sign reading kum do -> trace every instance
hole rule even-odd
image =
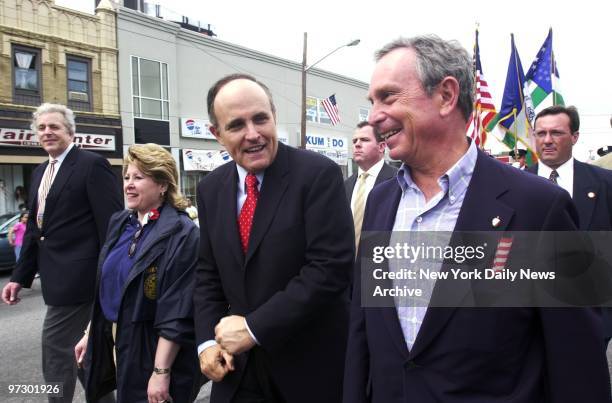
[[[35,133],[28,129],[22,129],[0,128],[0,146],[29,147],[41,147],[38,141]],[[74,143],[84,149],[104,151],[116,151],[115,136],[111,135],[80,133],[75,133],[73,140]]]

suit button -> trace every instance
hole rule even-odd
[[[420,367],[419,365],[414,362],[414,360],[408,360],[404,365],[405,368],[408,369],[412,369]]]
[[[42,235],[40,238],[40,241],[44,241],[45,239],[44,235],[43,237]]]

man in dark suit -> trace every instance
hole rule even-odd
[[[573,158],[573,146],[577,143],[579,136],[580,119],[577,109],[572,106],[567,107],[558,105],[545,108],[537,114],[534,124],[534,134],[537,154],[540,162],[527,169],[527,171],[553,181],[568,192],[572,198],[577,209],[579,217],[579,229],[586,231],[612,231],[612,171],[581,162]],[[612,314],[608,308],[604,313],[604,337],[607,344],[612,337]]]
[[[213,134],[234,159],[207,175],[198,186],[198,205],[201,233],[200,259],[194,295],[194,315],[201,369],[213,382],[211,402],[337,402],[341,400],[343,371],[348,323],[348,288],[354,256],[351,215],[342,184],[341,170],[331,160],[311,152],[287,147],[277,141],[275,109],[269,89],[250,75],[237,74],[222,78],[209,90],[207,106]]]
[[[32,130],[36,132],[43,149],[49,154],[49,160],[36,168],[32,175],[30,197],[30,213],[20,258],[8,284],[3,288],[2,297],[7,304],[13,305],[19,302],[19,294],[22,287],[30,288],[37,272],[39,271],[43,296],[47,309],[42,332],[43,360],[43,373],[45,382],[62,382],[63,398],[48,398],[54,402],[72,402],[77,373],[73,349],[88,324],[96,279],[98,253],[105,240],[107,225],[111,215],[122,208],[120,186],[107,160],[96,154],[77,148],[73,143],[75,124],[73,112],[64,106],[55,104],[42,104],[33,114]]]
[[[386,180],[391,178],[397,173],[397,169],[385,163],[384,156],[386,145],[379,137],[375,135],[374,131],[367,121],[363,121],[358,124],[352,139],[353,149],[353,159],[358,166],[358,171],[344,181],[347,198],[350,202],[352,211],[355,230],[356,244],[358,245],[359,241],[366,199],[373,187]]]
[[[344,403],[463,402],[608,402],[610,398],[607,369],[598,334],[601,330],[601,320],[596,311],[587,309],[509,308],[427,307],[428,303],[409,312],[402,304],[384,308],[362,306],[362,284],[357,273],[352,302],[344,388]],[[387,181],[371,191],[364,219],[363,231],[475,231],[558,231],[574,229],[572,203],[566,193],[542,180],[495,161],[479,150],[465,136],[466,123],[472,110],[472,64],[467,52],[455,42],[448,42],[434,36],[395,40],[378,52],[369,92],[372,106],[369,122],[386,141],[392,158],[404,161],[395,181]]]
[[[573,158],[573,146],[578,141],[580,121],[577,109],[572,106],[567,107],[558,105],[545,108],[537,114],[534,124],[534,135],[539,162],[526,170],[540,176],[555,182],[569,193],[575,203],[579,216],[579,226],[580,230],[599,231],[612,231],[612,171],[581,162]]]

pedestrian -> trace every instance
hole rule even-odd
[[[23,240],[26,229],[26,226],[29,216],[28,212],[22,212],[17,223],[9,229],[8,236],[9,245],[13,246],[16,259],[16,263],[20,256],[21,249],[23,244]]]
[[[597,309],[575,308],[559,309],[520,304],[501,307],[462,307],[461,300],[470,299],[469,288],[436,286],[433,293],[450,305],[429,306],[434,297],[402,305],[403,298],[368,300],[370,284],[357,273],[352,301],[343,402],[398,403],[412,401],[422,403],[497,402],[610,402],[610,388],[608,370],[602,350],[601,317]],[[513,231],[571,231],[576,229],[576,211],[567,192],[557,186],[490,158],[467,137],[465,128],[473,107],[473,80],[472,61],[467,51],[454,41],[445,41],[434,35],[397,39],[378,51],[368,94],[372,104],[369,121],[379,135],[387,141],[390,157],[403,163],[395,181],[384,182],[371,191],[363,223],[363,231],[392,231],[391,239],[402,231],[453,232],[452,242],[461,248],[462,232],[488,231],[513,238]],[[501,238],[507,248],[491,254],[489,261],[476,260],[479,265],[493,264],[493,257],[512,263],[516,250],[511,238]],[[415,269],[425,263],[416,259],[409,263],[400,262],[402,269]],[[367,254],[357,258],[356,273],[366,269]],[[437,270],[447,273],[452,265],[439,263]],[[394,279],[391,284],[400,287],[408,283]],[[482,284],[474,280],[474,291]]]
[[[124,193],[128,209],[114,214],[110,221],[107,239],[100,255],[99,263],[100,281],[95,293],[93,314],[89,328],[74,349],[77,362],[85,368],[85,387],[88,400],[93,400],[108,393],[117,386],[117,401],[127,403],[172,401],[177,402],[192,402],[197,395],[202,377],[199,371],[194,336],[192,300],[199,239],[199,231],[184,210],[188,205],[178,189],[178,170],[171,154],[157,144],[131,145],[124,159]]]
[[[353,224],[339,166],[329,159],[313,152],[288,147],[278,141],[275,109],[270,90],[251,75],[237,74],[221,78],[209,90],[207,100],[210,129],[234,160],[209,173],[199,184],[197,193],[201,235],[200,253],[194,297],[196,328],[201,370],[213,381],[211,403],[246,402],[337,403],[341,401],[342,383],[348,319],[348,291],[354,254]]]
[[[62,397],[49,396],[49,402],[71,402],[74,394],[77,372],[73,349],[90,317],[96,279],[97,258],[105,239],[108,222],[111,215],[123,207],[118,179],[112,171],[108,160],[98,154],[80,149],[73,143],[76,125],[73,111],[63,105],[46,103],[39,106],[34,113],[31,127],[42,147],[48,155],[48,159],[33,171],[29,197],[31,208],[20,256],[9,282],[2,290],[2,298],[9,306],[19,303],[19,293],[23,287],[30,288],[37,272],[39,272],[43,297],[47,310],[43,324],[42,337],[43,378],[46,383],[57,382],[62,385]],[[115,401],[110,396],[108,401]]]

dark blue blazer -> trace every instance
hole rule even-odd
[[[607,365],[601,339],[601,318],[597,311],[585,309],[515,308],[429,308],[412,350],[408,350],[400,326],[395,308],[361,308],[361,281],[356,280],[353,294],[344,387],[344,403],[467,402],[471,403],[522,402],[609,402],[610,397]],[[491,231],[493,217],[501,219],[497,231],[559,231],[575,229],[576,213],[568,194],[544,180],[498,162],[479,151],[476,166],[455,227],[455,231]],[[392,231],[401,192],[395,181],[387,181],[374,189],[370,194],[364,218],[364,230]],[[360,278],[358,261],[356,265],[356,279]]]
[[[327,158],[309,151],[299,150],[279,144],[276,158],[266,170],[253,220],[247,255],[241,249],[237,225],[237,172],[235,162],[230,162],[218,168],[205,177],[198,186],[198,207],[201,232],[200,255],[194,295],[194,315],[198,345],[214,338],[214,328],[222,317],[233,314],[245,316],[251,330],[260,344],[261,359],[285,401],[295,403],[337,403],[341,400],[346,341],[348,330],[349,298],[348,287],[351,278],[354,259],[354,238],[351,212],[344,193],[341,172],[337,164]],[[222,381],[213,384],[211,403],[229,403],[238,387],[250,352],[236,355],[234,362],[236,370],[227,374]]]
[[[579,229],[587,231],[608,231],[612,230],[612,171],[578,161],[574,159],[574,171],[573,200],[579,215]],[[526,170],[537,175],[538,169],[538,163]]]
[[[394,167],[385,163],[384,163],[382,168],[376,178],[374,187],[375,186],[393,177],[397,174],[397,168]],[[344,183],[347,198],[350,204],[352,196],[353,190],[355,186],[357,178],[357,172],[356,172],[345,180]]]
[[[100,155],[74,147],[68,153],[62,163],[47,196],[42,229],[38,228],[36,221],[38,190],[48,161],[41,164],[33,171],[29,195],[30,205],[30,214],[20,258],[10,279],[29,289],[37,271],[40,273],[43,297],[46,304],[59,306],[85,303],[93,300],[98,256],[105,239],[109,219],[113,213],[122,209],[123,205],[118,178],[112,171],[109,162]]]

